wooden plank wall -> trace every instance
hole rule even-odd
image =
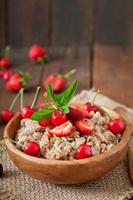
[[[0,0],[0,48],[5,44],[10,43],[12,46],[17,47],[29,46],[33,43],[40,43],[45,45],[54,46],[88,46],[94,42],[99,45],[116,45],[127,46],[133,44],[133,25],[133,0],[113,0],[109,1],[105,0],[100,1],[94,0],[36,0],[22,0],[24,1],[16,0]]]

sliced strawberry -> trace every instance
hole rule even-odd
[[[79,132],[84,135],[88,135],[92,134],[92,133],[94,129],[94,127],[89,123],[88,119],[84,118],[84,119],[79,120],[75,122],[75,125]]]
[[[68,136],[73,132],[74,128],[71,122],[69,121],[68,121],[64,123],[59,126],[56,127],[51,130],[50,129],[50,133],[49,131],[50,135],[55,135],[59,137],[64,137]]]
[[[91,118],[91,114],[89,113],[87,113],[89,112],[85,110],[81,107],[77,106],[70,106],[69,108],[70,112],[68,114],[68,119],[75,121],[78,120],[82,119],[86,117],[87,118]]]
[[[43,119],[38,122],[40,126],[45,127],[46,127],[51,125],[50,120]]]

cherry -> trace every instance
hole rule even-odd
[[[38,156],[40,152],[40,147],[38,143],[34,141],[27,141],[26,145],[23,151],[25,152],[23,153],[33,156]]]
[[[13,114],[12,110],[20,94],[20,91],[15,97],[11,103],[10,107],[8,108],[10,109],[4,109],[1,113],[1,118],[3,122],[7,123],[8,122],[14,117],[14,112]]]
[[[50,124],[50,120],[43,119],[38,122],[40,126],[45,127],[50,126],[51,122]]]
[[[97,91],[93,98],[92,102],[86,102],[84,106],[84,109],[88,111],[88,112],[92,111],[96,112],[97,111],[97,107],[95,105],[95,103],[94,103],[97,96],[97,95],[102,91],[98,90]]]
[[[32,109],[29,105],[25,105],[27,106],[23,107],[22,111],[21,109],[21,114],[22,118],[30,118],[33,114],[35,111],[35,109]]]
[[[4,69],[9,69],[10,67],[10,61],[7,57],[3,57],[0,61],[0,66]]]
[[[1,113],[1,118],[3,122],[7,123],[8,122],[13,118],[14,114],[11,110],[7,109],[4,109]]]
[[[53,125],[58,126],[67,121],[67,117],[65,113],[62,111],[58,109],[52,113],[51,117],[51,121]]]
[[[23,107],[23,91],[24,91],[22,88],[21,93],[21,117],[24,118],[30,118],[36,110],[33,108],[36,102],[40,88],[41,87],[37,87],[37,88],[33,101],[31,106],[27,105]]]
[[[79,147],[78,151],[76,152],[75,157],[77,159],[81,159],[88,158],[92,156],[92,149],[88,146],[90,145],[85,144],[81,144]]]
[[[94,104],[93,106],[91,102],[87,102],[86,104],[85,102],[84,109],[88,111],[88,112],[92,111],[96,112],[97,110],[97,108]]]
[[[124,132],[126,126],[124,120],[120,119],[115,119],[111,121],[108,123],[108,128],[112,133],[116,134],[120,133],[120,134]]]

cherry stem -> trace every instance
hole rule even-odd
[[[44,96],[47,102],[50,106],[50,108],[55,109],[56,109],[52,103],[50,102],[48,97],[47,92],[44,92]]]
[[[18,98],[20,95],[20,91],[19,91],[11,103],[9,107],[9,110],[12,110],[15,104],[18,99]]]
[[[40,88],[42,87],[38,86],[33,100],[31,107],[31,109],[35,106],[38,96]]]
[[[18,143],[7,136],[5,136],[4,139],[8,139],[9,140],[13,143],[20,146],[20,147],[24,147],[20,144],[18,144]]]
[[[93,100],[92,101],[92,105],[96,104],[94,103],[96,98],[99,93],[100,95],[101,90],[99,90],[101,89],[97,90],[95,95],[94,96]]]
[[[67,79],[73,74],[76,72],[76,69],[73,69],[71,70],[65,74],[64,73],[64,78]]]
[[[21,111],[23,109],[24,105],[23,101],[24,99],[24,89],[23,87],[20,91],[20,105]]]

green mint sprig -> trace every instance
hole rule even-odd
[[[53,107],[49,107],[42,109],[41,109],[33,114],[31,117],[32,120],[34,120],[38,121],[42,119],[46,119],[50,117],[55,110],[58,109],[62,110],[64,113],[68,113],[69,111],[69,109],[68,104],[70,100],[71,100],[74,95],[78,85],[78,81],[76,80],[74,80],[67,89],[62,92],[62,93],[58,95],[54,93],[52,88],[51,85],[48,85],[47,92],[48,96],[52,101]]]

